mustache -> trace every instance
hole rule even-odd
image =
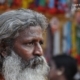
[[[23,65],[21,65],[23,68],[27,68],[28,66],[29,68],[33,68],[34,69],[36,66],[41,65],[44,63],[44,60],[42,56],[41,57],[37,56],[29,60],[29,61],[24,61],[22,60],[22,62],[21,62]],[[24,63],[24,64],[23,63]]]

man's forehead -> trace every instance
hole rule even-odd
[[[23,37],[27,37],[34,36],[32,37],[41,36],[42,38],[43,31],[41,27],[39,26],[34,26],[36,27],[32,26],[30,27],[29,27],[25,29],[24,30],[19,32],[19,36]]]

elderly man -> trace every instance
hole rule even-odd
[[[43,39],[42,35],[44,30],[47,26],[46,18],[43,15],[33,11],[29,10],[22,9],[20,10],[14,10],[4,13],[1,15],[0,16],[0,78],[1,76],[0,80],[47,80],[47,76],[48,74],[49,68],[45,59],[43,56],[43,51],[41,46],[43,43]]]

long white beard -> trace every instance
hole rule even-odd
[[[4,60],[3,65],[3,73],[5,80],[46,80],[47,78],[47,77],[49,70],[49,66],[48,66],[46,61],[44,57],[42,55],[43,63],[44,64],[39,64],[34,68],[29,67],[31,66],[26,66],[26,68],[25,68],[22,66],[26,63],[21,62],[21,58],[12,51],[12,52],[11,56],[9,56]],[[32,62],[29,63],[34,64]]]

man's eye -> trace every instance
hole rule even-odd
[[[41,44],[39,45],[43,45],[43,41],[38,42]]]
[[[35,44],[33,42],[29,42],[24,44],[27,46],[33,46]]]

